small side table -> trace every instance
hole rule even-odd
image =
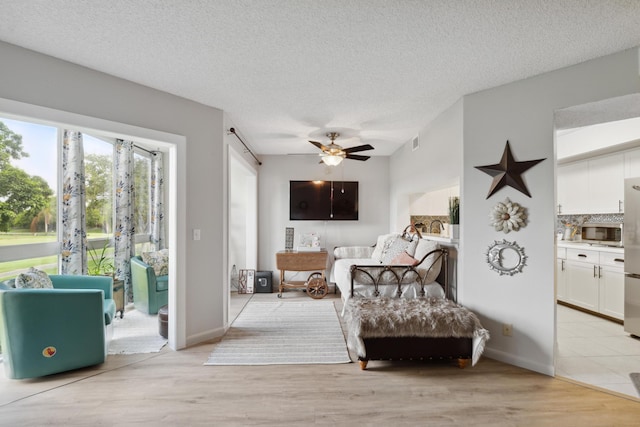
[[[303,252],[288,250],[276,252],[276,265],[280,272],[280,280],[278,297],[281,298],[283,290],[287,288],[306,288],[307,294],[314,299],[319,299],[324,297],[328,292],[328,286],[326,282],[325,275],[328,254],[325,250],[317,251],[303,251]],[[313,271],[306,281],[285,281],[285,271],[298,271],[296,272]]]
[[[113,279],[113,298],[116,305],[116,316],[119,311],[120,313],[120,318],[122,319],[124,315],[124,281],[120,279]]]

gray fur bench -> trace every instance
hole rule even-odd
[[[483,352],[485,343],[489,338],[489,332],[483,328],[475,314],[452,301],[441,298],[414,298],[410,299],[382,297],[378,298],[354,298],[348,301],[346,312],[346,318],[348,329],[348,346],[357,353],[361,369],[366,369],[369,360],[456,359],[462,369],[470,363],[475,364]]]

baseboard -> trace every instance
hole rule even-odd
[[[214,329],[197,334],[189,336],[186,341],[186,346],[189,347],[207,341],[215,339],[222,337],[225,333],[225,328],[220,327]]]
[[[550,376],[555,376],[555,367],[552,365],[544,365],[530,360],[515,356],[512,354],[501,351],[496,349],[486,348],[483,355],[495,360],[512,365],[536,372]]]

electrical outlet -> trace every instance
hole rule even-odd
[[[512,336],[513,330],[512,324],[503,324],[503,335],[506,336]]]

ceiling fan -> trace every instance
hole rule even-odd
[[[335,139],[341,135],[336,132],[330,132],[325,135],[332,141],[329,145],[325,145],[319,142],[313,141],[308,141],[322,150],[321,157],[321,162],[323,162],[329,166],[338,166],[345,158],[355,160],[364,161],[368,160],[370,156],[357,155],[351,153],[372,150],[375,148],[368,144],[353,147],[344,149],[339,145],[335,144]]]

